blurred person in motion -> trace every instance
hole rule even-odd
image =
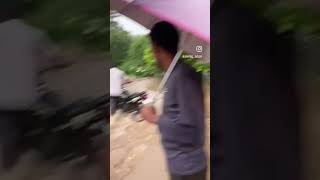
[[[213,4],[211,18],[213,26],[212,30],[214,42],[212,46],[214,71],[213,76],[213,110],[215,134],[214,139],[214,152],[220,149],[222,153],[214,153],[214,179],[229,180],[299,180],[299,170],[298,125],[297,120],[299,116],[297,106],[293,70],[292,66],[294,62],[293,56],[294,52],[292,39],[289,34],[277,34],[270,23],[255,14],[241,4],[231,0],[215,0]]]
[[[110,70],[110,114],[113,115],[115,114],[118,109],[118,106],[119,100],[121,96],[124,92],[123,91],[123,85],[130,83],[132,82],[125,77],[125,73],[118,68],[116,67],[118,66],[114,65],[113,66]]]
[[[206,174],[207,162],[204,150],[204,97],[202,87],[202,75],[189,66],[182,62],[178,62],[171,74],[166,85],[167,90],[165,95],[163,113],[160,117],[157,115],[154,107],[146,105],[142,108],[141,113],[142,117],[147,121],[151,123],[158,124],[162,138],[162,142],[166,155],[169,172],[172,180],[206,180]],[[174,26],[167,22],[159,22],[151,29],[150,36],[152,44],[153,52],[159,68],[165,71],[169,68],[178,49],[179,34]]]
[[[0,139],[2,166],[5,168],[11,168],[19,158],[19,154],[22,149],[20,139],[21,135],[21,128],[27,121],[28,113],[31,106],[35,104],[39,97],[39,92],[37,91],[39,80],[39,76],[40,72],[59,65],[56,60],[55,56],[56,48],[44,33],[24,22],[21,18],[23,10],[23,1],[16,0],[12,1],[1,1],[0,10],[0,85]]]

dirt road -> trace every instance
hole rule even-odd
[[[163,149],[160,143],[160,138],[158,130],[156,126],[143,122],[138,123],[134,122],[126,116],[118,112],[115,116],[111,117],[110,136],[110,155],[111,159],[110,166],[111,180],[166,180],[168,177]],[[159,80],[154,79],[137,80],[127,88],[132,91],[139,91],[149,89],[148,94],[153,94],[159,83]],[[210,128],[209,117],[210,113],[209,106],[210,99],[208,95],[206,98],[207,113],[206,124],[207,122],[206,139],[206,150],[209,157],[210,139]],[[161,112],[162,101],[159,101],[156,105],[157,112]],[[208,179],[210,179],[210,175],[208,173]]]

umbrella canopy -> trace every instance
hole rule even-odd
[[[181,32],[180,48],[193,55],[202,56],[202,59],[208,62],[210,61],[210,0],[156,0],[111,0],[111,9],[116,11],[134,20],[149,29],[156,23],[164,20],[169,22],[176,26]],[[202,50],[198,47],[202,46]]]

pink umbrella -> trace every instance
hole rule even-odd
[[[180,48],[189,53],[209,62],[210,60],[210,0],[140,0],[111,0],[111,9],[116,11],[134,20],[149,29],[157,22],[164,20],[169,22],[176,26],[181,32]]]

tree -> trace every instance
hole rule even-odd
[[[143,77],[151,75],[147,70],[146,64],[144,60],[145,52],[145,51],[149,46],[150,48],[150,43],[146,36],[137,36],[135,38],[134,36],[132,43],[129,48],[127,57],[125,60],[125,62],[123,62],[120,68],[126,72],[128,74],[134,75],[137,76],[143,76]]]
[[[120,62],[124,61],[126,59],[128,50],[131,43],[131,38],[128,32],[125,31],[118,27],[111,27],[110,38],[110,53],[113,61]]]
[[[137,36],[133,38],[133,41],[129,48],[128,52],[128,56],[126,60],[128,61],[132,61],[133,64],[142,65],[143,65],[144,62],[143,59],[145,49],[150,45],[149,41],[146,36]]]

